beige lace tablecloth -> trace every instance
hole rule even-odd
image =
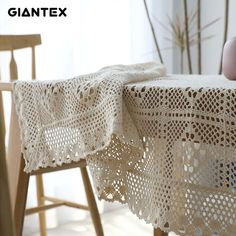
[[[99,197],[106,200],[127,203],[132,212],[142,219],[167,232],[173,231],[181,235],[219,235],[236,236],[236,158],[235,154],[236,136],[236,83],[219,76],[182,76],[172,75],[164,78],[164,69],[153,64],[146,64],[129,67],[118,67],[111,80],[104,76],[104,70],[94,76],[83,77],[78,84],[78,78],[65,82],[17,82],[14,87],[14,94],[22,131],[22,139],[27,171],[47,166],[52,166],[86,157],[90,169],[92,174],[96,191]],[[126,84],[142,80],[146,81],[132,84]],[[45,98],[40,100],[40,94]]]

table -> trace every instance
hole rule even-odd
[[[123,90],[124,108],[135,126],[140,140],[140,147],[127,143],[115,134],[111,137],[110,145],[89,155],[86,159],[94,180],[95,189],[100,199],[104,199],[108,201],[117,201],[128,204],[130,210],[140,218],[166,232],[173,231],[181,235],[209,235],[213,233],[227,236],[236,234],[236,179],[235,175],[236,169],[235,141],[236,137],[236,82],[228,80],[221,76],[189,76],[171,75],[166,77],[162,77],[157,80],[136,83],[125,85]],[[144,151],[140,156],[140,149]]]
[[[143,156],[138,159],[136,153],[127,145],[120,149],[121,144],[117,141],[105,151],[98,153],[101,157],[100,162],[95,156],[87,159],[94,179],[97,192],[101,199],[109,201],[119,201],[123,203],[127,203],[131,211],[139,217],[155,227],[159,227],[166,232],[173,231],[181,235],[210,235],[214,233],[221,235],[236,235],[236,151],[235,146],[236,142],[236,82],[228,80],[222,76],[188,76],[172,75],[155,81],[147,81],[126,85],[123,91],[126,105],[142,139],[145,152]]]

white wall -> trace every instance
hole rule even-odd
[[[167,16],[172,17],[173,11],[173,0],[153,0],[152,11],[151,11],[153,18],[154,25],[156,30],[156,33],[160,47],[164,63],[166,65],[168,73],[171,73],[173,70],[173,59],[172,61],[173,55],[173,51],[172,47],[173,47],[172,43],[166,40],[164,36],[167,36],[171,38],[171,34],[168,34],[166,30],[161,26],[158,23],[158,21],[165,23],[167,20]],[[158,57],[157,52],[154,56]]]
[[[132,63],[149,61],[153,60],[159,62],[159,58],[155,47],[150,26],[147,18],[144,6],[143,0],[131,0],[130,14],[131,20],[131,28],[130,26],[131,34],[131,59]],[[167,18],[166,15],[172,16],[172,10],[173,0],[147,0],[147,5],[149,10],[150,16],[154,26],[157,38],[161,51],[164,63],[167,67],[168,72],[172,72],[173,67],[172,63],[173,51],[172,49],[165,49],[172,46],[172,44],[164,39],[165,32],[164,28],[159,26],[158,21],[165,22]]]

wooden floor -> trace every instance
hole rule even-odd
[[[138,219],[131,213],[125,208],[121,209],[115,210],[109,212],[102,215],[102,218],[105,236],[153,236],[153,231],[151,226]],[[91,236],[95,235],[90,219],[78,222],[73,222],[65,224],[53,229],[48,229],[48,236]],[[34,234],[29,234],[27,229],[25,227],[23,236],[40,236],[39,232]],[[169,236],[177,236],[173,233],[170,233]]]

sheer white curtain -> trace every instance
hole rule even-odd
[[[156,59],[156,55],[153,51],[153,44],[152,37],[143,4],[143,0],[69,0],[32,1],[26,0],[0,0],[0,34],[23,34],[40,33],[42,38],[42,45],[38,47],[36,52],[37,66],[37,79],[64,79],[81,74],[93,72],[104,66],[120,63],[124,64],[148,61]],[[45,183],[45,192],[49,195],[67,199],[75,201],[86,202],[79,171],[78,169],[44,175]],[[7,11],[9,7],[19,7],[22,9],[25,7],[67,7],[67,17],[57,18],[39,17],[41,18],[12,18],[8,16]],[[87,213],[72,209],[63,207],[55,210],[51,210],[47,212],[47,223],[48,227],[54,227],[67,221],[72,221],[81,219],[87,217]],[[19,79],[30,79],[30,50],[20,51],[16,53],[16,59],[19,65]],[[152,14],[157,13],[162,17],[166,15],[166,10],[170,10],[168,6],[170,1],[159,1],[147,1]],[[24,230],[26,234],[38,230],[38,217],[35,215],[26,217]],[[36,203],[35,179],[31,178],[27,203],[27,207],[34,206]],[[6,67],[9,62],[9,55],[3,54],[0,59]],[[2,80],[8,80],[9,76],[9,72],[2,68],[1,73]],[[110,209],[110,204],[99,203],[100,212]],[[168,57],[168,52],[164,50],[164,57],[169,63],[168,67],[171,67],[171,61]],[[4,97],[5,102],[9,104],[10,97],[6,95]],[[165,47],[165,42],[160,38],[163,47]],[[6,110],[6,116],[10,111]]]

